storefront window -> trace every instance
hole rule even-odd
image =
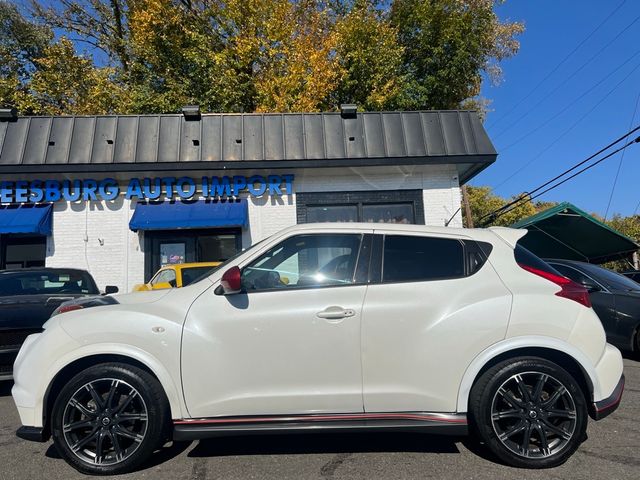
[[[308,223],[317,222],[358,222],[358,209],[357,205],[327,205],[325,206],[312,206],[307,208],[307,219]]]
[[[1,264],[0,269],[15,269],[35,267],[44,267],[46,254],[46,236],[40,236],[28,237],[22,236],[3,235],[0,239],[2,247]]]
[[[222,262],[236,254],[241,248],[241,229],[194,229],[192,230],[166,230],[148,231],[144,233],[145,239],[145,281],[149,281],[161,267],[183,263],[200,262]]]
[[[384,204],[370,205],[364,204],[362,207],[363,222],[374,223],[386,223],[407,224],[411,224],[415,223],[414,219],[413,206],[412,204],[405,203],[403,204]]]
[[[201,236],[197,236],[197,246],[196,244],[198,261],[208,262],[215,261],[223,261],[229,258],[235,254],[237,250],[237,239],[235,234],[222,234],[221,235]]]
[[[176,264],[185,263],[186,253],[186,247],[185,243],[160,243],[160,265],[163,266]]]
[[[356,222],[379,223],[414,224],[424,224],[424,215],[423,194],[421,190],[395,190],[393,191],[364,191],[342,192],[301,192],[296,195],[297,217],[298,223],[326,222]]]

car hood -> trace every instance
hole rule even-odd
[[[156,301],[162,298],[168,294],[172,289],[164,289],[162,290],[157,290],[143,291],[121,294],[111,296],[119,303],[122,304],[138,304],[151,303]]]
[[[154,302],[166,296],[170,289],[160,290],[114,295],[99,295],[84,297],[64,302],[53,312],[52,316],[56,316],[60,313],[60,309],[71,306],[79,306],[83,309],[102,306],[118,304],[130,305],[150,303]]]

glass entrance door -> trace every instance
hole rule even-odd
[[[209,229],[205,230],[183,230],[161,231],[145,231],[145,282],[148,282],[159,268],[168,265],[183,263],[224,261],[241,249],[241,229]]]

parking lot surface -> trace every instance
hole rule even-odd
[[[621,408],[602,422],[590,422],[588,430],[589,437],[574,456],[562,467],[541,471],[519,470],[501,465],[464,439],[414,434],[365,434],[262,436],[226,438],[170,445],[156,454],[152,462],[138,471],[118,478],[203,480],[208,479],[416,479],[439,478],[492,479],[638,479],[640,469],[640,362],[627,358],[625,362],[626,387]],[[10,395],[10,382],[0,383],[0,479],[73,479],[86,477],[74,470],[59,458],[51,442],[41,444],[24,441],[14,436],[19,424],[19,418]]]

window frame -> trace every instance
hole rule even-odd
[[[335,206],[357,206],[357,222],[363,222],[363,206],[389,205],[396,204],[411,204],[415,225],[425,225],[423,190],[406,189],[408,190],[390,190],[339,192],[301,192],[296,194],[296,212],[298,224],[310,223],[308,219],[308,208]],[[375,222],[370,225],[384,225],[388,223]]]
[[[333,288],[342,288],[366,285],[368,284],[370,256],[371,252],[368,255],[366,251],[367,244],[366,237],[373,237],[373,234],[360,231],[356,232],[342,231],[333,231],[329,232],[317,232],[299,233],[283,238],[250,260],[240,268],[241,272],[241,277],[245,270],[257,261],[268,251],[277,247],[292,238],[303,235],[305,236],[318,235],[350,235],[359,237],[359,241],[357,255],[353,275],[353,282],[346,284],[313,285],[286,288],[268,288],[257,290],[246,290],[243,286],[241,293],[248,295],[266,292],[289,292],[305,290],[315,290]],[[361,262],[366,262],[366,277],[363,278],[362,272],[359,274],[361,267]]]

